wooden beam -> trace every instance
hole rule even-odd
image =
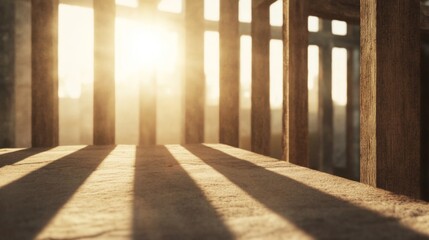
[[[319,102],[318,120],[320,135],[319,147],[320,145],[319,153],[320,169],[326,172],[333,172],[333,155],[334,147],[333,149],[334,139],[333,106],[332,93],[332,42],[325,39],[325,43],[319,46]],[[325,20],[321,20],[321,32],[328,34],[332,34],[331,21]]]
[[[0,107],[1,111],[0,118],[0,148],[9,147],[14,147],[15,143],[15,129],[16,123],[15,103],[16,99],[15,92],[16,79],[15,74],[16,70],[15,51],[15,29],[17,25],[15,22],[16,9],[15,5],[15,1],[0,1],[0,13],[2,13],[0,17],[0,39],[3,39],[0,42],[0,55],[2,59],[0,62]]]
[[[157,88],[156,71],[155,67],[148,66],[144,66],[141,72],[142,72],[140,83],[140,89],[139,120],[139,145],[156,145],[156,111],[156,105]],[[156,15],[158,1],[144,0],[139,0],[139,9],[141,13],[142,18],[142,22],[145,28],[152,28],[155,22],[156,22],[157,14]],[[147,56],[141,56],[144,57],[149,57]]]
[[[185,3],[185,83],[185,143],[202,143],[204,140],[204,115],[205,93],[204,59],[204,0],[186,0]]]
[[[314,16],[326,19],[333,19],[345,21],[355,23],[359,23],[360,15],[360,4],[359,0],[306,0],[308,7],[308,14]]]
[[[238,68],[240,68],[240,47],[239,24],[238,14],[239,0],[220,0],[220,18],[219,25],[220,47],[220,84],[219,123],[219,141],[222,143],[237,147],[239,146],[239,99],[240,81]]]
[[[32,147],[48,147],[58,145],[58,138],[59,134],[58,125],[58,0],[31,0],[32,8],[32,26],[31,30],[32,34],[32,104]]]
[[[421,55],[422,62],[421,63],[421,89],[422,97],[421,95],[422,103],[421,101],[422,115],[422,120],[421,124],[422,128],[422,144],[421,148],[422,154],[422,165],[421,169],[422,175],[422,198],[427,201],[429,200],[429,124],[427,124],[429,121],[429,68],[426,66],[429,66],[429,39],[423,39]]]
[[[355,47],[353,48],[348,48],[347,73],[347,94],[346,117],[346,163],[347,177],[354,180],[359,180],[359,176],[358,172],[359,166],[359,128],[359,97],[360,93],[359,76],[359,57],[360,59],[359,48]],[[348,36],[359,38],[359,29],[357,26],[348,24]]]
[[[277,1],[278,0],[252,0],[252,7],[255,8],[264,7],[268,7],[273,3]]]
[[[307,19],[308,13],[307,2],[299,0],[283,0],[284,6],[284,46],[284,94],[283,117],[283,151],[284,159],[290,162],[304,166],[309,166],[308,153],[308,90],[307,85],[308,79],[308,36]]]
[[[258,0],[252,0],[252,23],[251,27],[252,45],[252,73],[251,96],[251,151],[269,156],[270,150],[271,126],[271,120],[270,116],[271,112],[270,107],[270,65],[269,58],[270,54],[269,50],[270,40],[270,31],[269,6],[258,6],[254,7]]]
[[[94,101],[94,145],[110,145],[115,143],[115,9],[116,7],[115,0],[93,0],[94,16]]]
[[[361,181],[367,184],[414,197],[420,197],[420,149],[421,145],[420,132],[421,113],[420,104],[420,57],[419,0],[361,0],[361,86]]]

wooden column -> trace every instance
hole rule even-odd
[[[421,144],[420,133],[420,119],[421,115],[420,102],[420,42],[419,19],[420,4],[418,0],[361,0],[361,181],[367,184],[414,197],[420,197],[420,148]]]
[[[308,86],[307,88],[308,76],[308,38],[307,17],[308,17],[306,1],[296,0],[284,0],[284,30],[283,34],[284,40],[284,95],[283,118],[283,139],[284,159],[290,162],[304,166],[309,166],[308,153]]]
[[[422,116],[421,127],[422,134],[421,157],[422,157],[421,162],[422,185],[421,189],[422,195],[422,199],[429,201],[429,124],[426,123],[429,121],[429,82],[426,80],[429,79],[429,30],[422,30],[421,33],[422,44],[421,55],[421,112]]]
[[[238,12],[239,0],[220,0],[220,20],[219,25],[220,47],[220,84],[219,125],[219,137],[220,143],[228,144],[237,148],[239,144],[239,97],[240,85],[239,72],[240,66],[239,62],[240,54],[240,46],[239,25]]]
[[[109,145],[115,143],[115,11],[116,7],[115,0],[93,0],[94,16],[94,88],[94,138],[93,140],[95,145]]]
[[[0,1],[0,39],[2,39],[0,42],[0,148],[5,147],[14,147],[15,143],[15,88],[15,54],[15,33],[14,29],[16,25],[15,22],[15,0]]]
[[[359,180],[358,166],[359,162],[359,144],[358,146],[359,138],[359,91],[360,87],[359,86],[359,49],[355,48],[348,48],[347,77],[347,94],[346,117],[346,165],[348,178],[355,180]],[[353,38],[359,38],[359,27],[354,25],[348,24],[348,35]]]
[[[333,137],[334,133],[333,114],[332,85],[332,41],[325,41],[325,44],[319,46],[319,103],[318,120],[320,135],[319,163],[320,169],[326,172],[333,172],[333,143],[334,145]],[[332,35],[332,25],[330,20],[321,20],[320,21],[321,33]]]
[[[204,140],[204,115],[205,93],[204,59],[204,0],[186,0],[185,3],[185,143],[202,143]]]
[[[140,131],[139,136],[139,145],[156,145],[156,94],[157,90],[156,79],[156,67],[154,66],[151,67],[145,66],[142,72],[142,78],[140,82],[140,99],[139,114],[140,120],[139,127]],[[142,16],[142,21],[146,29],[151,29],[156,20],[156,13],[157,1],[149,0],[141,0],[139,5]]]
[[[32,89],[32,147],[46,147],[58,145],[58,138],[59,134],[58,125],[58,0],[31,0],[32,8]]]
[[[251,97],[251,151],[269,156],[270,150],[271,127],[270,108],[270,74],[269,61],[270,53],[269,51],[271,31],[269,14],[269,5],[265,4],[258,5],[259,0],[252,0],[252,22],[251,26],[252,46],[252,74]]]

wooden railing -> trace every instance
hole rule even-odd
[[[308,149],[308,101],[307,78],[307,50],[309,42],[307,19],[309,15],[345,20],[360,23],[361,33],[361,181],[374,186],[415,197],[419,197],[421,193],[421,145],[420,42],[420,28],[426,29],[427,15],[420,16],[420,2],[416,0],[388,1],[384,0],[316,0],[284,0],[284,75],[283,140],[284,160],[304,166],[309,166]],[[32,142],[34,147],[58,145],[57,42],[58,0],[32,0],[32,112]],[[95,47],[94,72],[94,144],[114,144],[115,121],[114,114],[114,44],[113,40],[115,8],[115,0],[94,0]],[[272,1],[254,0],[252,11],[252,108],[251,113],[252,151],[268,155],[270,136],[269,87],[269,6]],[[204,122],[203,29],[203,0],[187,0],[185,12],[185,90],[185,143],[203,142]],[[220,141],[234,146],[238,145],[238,75],[235,68],[238,64],[238,33],[237,1],[221,0],[221,20],[219,24],[221,40],[221,52]],[[151,110],[144,114],[151,120],[154,116],[153,106],[148,106]],[[141,134],[153,135],[154,130],[148,129]]]

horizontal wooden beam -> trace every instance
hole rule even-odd
[[[326,19],[333,19],[345,21],[355,23],[359,23],[360,15],[360,4],[359,0],[307,0],[308,6],[309,15],[315,16]]]
[[[256,0],[252,2],[252,7],[254,8],[268,6],[277,1],[278,0]]]

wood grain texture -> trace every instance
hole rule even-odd
[[[359,48],[347,48],[348,55],[347,64],[347,94],[346,117],[346,165],[347,177],[354,180],[359,180],[359,140],[359,98],[360,94],[359,77]],[[348,24],[348,36],[359,39],[359,28],[354,25]]]
[[[114,0],[93,0],[94,18],[94,102],[94,136],[93,140],[95,145],[109,145],[115,143],[115,11],[116,5]]]
[[[424,6],[426,5],[421,4],[420,25],[421,29],[427,31],[429,30],[429,6]]]
[[[307,2],[308,6],[309,15],[315,16],[326,19],[333,19],[345,21],[350,22],[359,23],[360,15],[360,4],[359,0],[304,0]]]
[[[253,0],[252,5],[255,8],[263,7],[267,7],[271,5],[272,4],[278,0]]]
[[[333,46],[332,41],[325,41],[325,43],[319,46],[319,98],[318,105],[319,103],[318,118],[318,128],[320,132],[319,137],[320,137],[319,144],[319,165],[321,170],[332,173],[333,169],[333,156],[334,146],[333,148],[334,138],[333,106],[332,93],[332,50]],[[331,20],[320,20],[320,31],[326,34],[332,34]]]
[[[202,143],[204,140],[204,115],[205,93],[204,59],[204,0],[186,0],[185,3],[185,65],[185,143]]]
[[[16,99],[15,90],[15,74],[16,70],[15,51],[15,29],[18,23],[15,23],[16,14],[15,1],[8,0],[0,2],[0,39],[2,39],[0,42],[0,107],[1,111],[0,118],[0,147],[13,147],[15,144],[15,129],[16,123],[15,103]]]
[[[59,134],[58,123],[58,0],[31,0],[32,8],[31,12],[32,18],[32,39],[31,43],[32,47],[32,132],[32,147],[46,147],[58,145],[58,138]]]
[[[308,11],[306,2],[298,0],[284,0],[284,57],[284,94],[283,117],[283,149],[284,160],[304,166],[309,166],[308,153],[308,92],[307,85],[308,65],[307,61],[308,57],[308,36],[307,23]]]
[[[420,133],[420,47],[419,10],[420,4],[418,0],[361,0],[361,11],[362,15],[361,24],[361,181],[368,184],[399,193],[415,197],[420,197],[420,148],[421,144]]]
[[[422,144],[421,149],[422,155],[422,198],[427,201],[429,200],[429,123],[429,80],[429,39],[423,39],[422,49],[421,54],[421,89],[422,97],[421,95],[422,120],[421,124],[422,128]]]
[[[156,115],[157,103],[157,79],[155,67],[144,66],[141,72],[139,99],[140,99],[139,110],[139,145],[156,145],[156,134],[157,130],[156,121],[157,113]],[[139,8],[141,15],[143,24],[150,28],[157,20],[156,10],[158,1],[148,0],[139,0]],[[150,54],[149,52],[144,54]]]
[[[270,98],[270,54],[269,50],[270,40],[270,29],[269,6],[263,5],[254,7],[258,0],[252,0],[252,23],[251,27],[252,45],[252,73],[251,96],[251,147],[252,151],[258,153],[266,155],[270,154],[271,123]]]
[[[220,83],[219,122],[219,141],[222,143],[237,147],[239,144],[239,102],[240,80],[239,72],[240,66],[240,46],[239,25],[238,12],[239,0],[220,0],[220,7],[219,35],[220,39]]]

